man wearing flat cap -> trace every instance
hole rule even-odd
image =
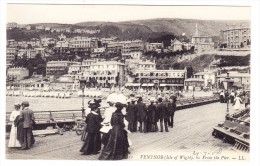
[[[20,120],[22,121],[23,125],[23,141],[21,143],[22,147],[21,150],[23,150],[30,149],[32,145],[34,142],[33,134],[32,133],[33,123],[35,119],[34,115],[32,110],[29,109],[29,102],[27,101],[25,101],[21,103],[22,109],[20,113]]]

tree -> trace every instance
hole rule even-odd
[[[245,47],[244,46],[243,42],[241,42],[240,47],[241,48]]]
[[[187,69],[187,78],[191,78],[193,75],[193,68],[190,66],[189,66],[185,69]]]

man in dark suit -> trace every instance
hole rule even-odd
[[[177,100],[176,96],[171,96],[170,99],[170,103],[168,104],[169,118],[169,123],[168,123],[171,128],[173,128],[174,122],[174,114],[176,110],[176,100]]]
[[[33,123],[35,119],[34,116],[33,111],[28,108],[29,106],[29,102],[27,101],[25,101],[21,103],[22,109],[20,113],[20,120],[22,121],[23,125],[23,138],[21,151],[22,150],[30,149],[32,145],[34,142],[34,140],[32,132]]]
[[[136,109],[135,100],[133,97],[131,100],[131,102],[128,106],[126,110],[127,111],[127,115],[126,118],[129,123],[128,124],[128,130],[130,130],[132,132],[136,132],[137,130],[137,113]]]
[[[139,98],[136,105],[137,117],[137,121],[139,122],[140,126],[140,132],[143,133],[143,132],[146,133],[146,127],[147,111],[147,107],[142,101],[142,97],[139,97]]]
[[[164,122],[165,131],[168,132],[169,132],[168,129],[168,117],[169,115],[168,110],[166,106],[162,101],[162,98],[158,98],[158,101],[159,103],[157,107],[157,111],[159,116],[160,122],[160,127],[161,131],[159,132],[163,132],[163,124]]]

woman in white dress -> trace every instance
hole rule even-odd
[[[19,104],[15,104],[14,106],[15,110],[13,111],[12,112],[10,116],[10,121],[12,122],[12,126],[11,129],[9,142],[8,147],[21,147],[21,145],[19,141],[17,139],[17,128],[14,123],[15,119],[20,115],[20,109],[21,105]]]
[[[234,100],[233,107],[234,105],[234,111],[240,111],[241,109],[242,99],[238,96],[240,95],[237,95]]]

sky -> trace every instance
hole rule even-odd
[[[7,4],[7,22],[16,22],[19,24],[42,23],[65,23],[72,24],[80,22],[91,21],[107,21],[114,22],[134,20],[148,19],[159,18],[175,18],[190,19],[213,20],[250,20],[251,16],[251,8],[238,6],[234,7],[230,6],[226,7],[227,6],[156,6],[112,5],[65,5],[29,4]]]

